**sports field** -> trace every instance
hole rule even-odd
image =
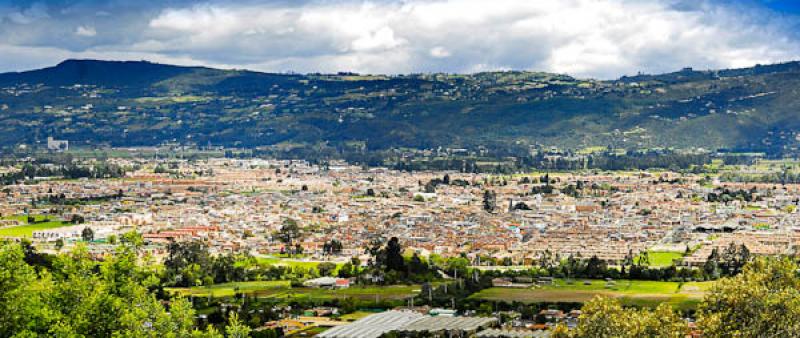
[[[526,288],[513,288],[493,287],[472,295],[471,298],[487,300],[512,302],[517,301],[527,303],[552,302],[569,302],[580,303],[585,302],[599,295],[618,298],[626,305],[647,306],[653,306],[665,302],[681,309],[693,308],[701,299],[713,282],[688,282],[684,283],[672,282],[620,280],[613,283],[607,283],[602,280],[590,280],[586,286],[583,280],[577,280],[571,284],[561,280],[556,280],[554,285]]]

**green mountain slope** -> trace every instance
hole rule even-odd
[[[54,67],[26,72],[0,74],[0,145],[35,144],[49,136],[87,145],[154,145],[167,142],[245,146],[323,146],[341,150],[365,146],[369,149],[453,147],[507,149],[522,149],[535,144],[575,149],[597,146],[634,149],[665,147],[756,150],[778,154],[795,153],[800,125],[800,66],[798,62],[731,70],[695,71],[688,69],[669,74],[632,76],[610,81],[576,79],[565,75],[531,72],[494,72],[465,75],[431,74],[384,76],[349,74],[273,74],[245,71],[173,66],[144,62],[117,62],[86,60],[68,60]]]

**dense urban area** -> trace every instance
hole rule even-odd
[[[731,332],[793,336],[800,332],[790,320],[800,313],[791,303],[800,282],[793,257],[799,242],[797,160],[765,158],[763,154],[704,153],[700,154],[656,153],[644,157],[620,155],[614,158],[651,169],[603,170],[586,165],[590,158],[609,157],[614,150],[603,148],[581,155],[549,150],[530,154],[549,165],[498,168],[500,162],[463,161],[478,155],[431,150],[406,155],[409,163],[462,163],[458,170],[357,165],[340,160],[311,161],[257,157],[241,149],[205,149],[177,146],[89,149],[70,149],[68,142],[49,139],[49,149],[10,154],[0,162],[0,234],[5,240],[0,251],[0,284],[4,312],[0,317],[1,335],[107,336],[352,337],[638,337],[731,336]],[[677,157],[691,160],[676,168],[659,168],[658,162],[677,164]]]
[[[165,0],[0,0],[0,338],[800,338],[800,0]]]

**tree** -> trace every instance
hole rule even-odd
[[[421,259],[417,253],[416,252],[410,259],[408,263],[408,271],[410,276],[423,276],[429,274],[429,268],[428,264]]]
[[[738,246],[731,242],[727,248],[722,253],[719,264],[723,273],[728,276],[738,275],[747,262],[750,260],[751,256],[749,249],[743,244]]]
[[[648,251],[643,251],[639,256],[637,259],[637,265],[641,267],[646,267],[650,265],[649,255]]]
[[[484,193],[483,198],[483,207],[485,211],[491,213],[495,210],[496,206],[496,196],[495,192],[490,190],[486,190]]]
[[[228,338],[246,338],[250,337],[251,328],[246,325],[239,320],[238,314],[234,312],[230,315],[229,319],[228,324],[225,331]]]
[[[25,262],[22,247],[15,243],[0,244],[0,299],[0,308],[14,311],[0,311],[0,337],[149,337],[195,337],[222,338],[214,329],[202,331],[194,329],[195,313],[189,302],[179,297],[171,299],[169,313],[164,305],[146,286],[154,273],[145,265],[138,265],[135,251],[132,247],[118,246],[116,252],[100,262],[92,260],[84,245],[78,244],[70,253],[53,256],[54,264],[37,276],[34,267]]]
[[[585,274],[590,277],[594,278],[598,278],[602,277],[607,270],[607,266],[606,262],[601,260],[594,254],[587,262],[585,270]]]
[[[74,224],[81,224],[85,222],[85,218],[82,216],[78,214],[73,214],[71,217],[70,222]]]
[[[719,278],[720,274],[720,269],[719,267],[720,263],[720,259],[719,254],[717,248],[713,248],[703,267],[703,271],[706,276],[713,279]]]
[[[618,300],[599,296],[584,304],[578,325],[575,329],[567,333],[561,327],[555,336],[561,337],[590,338],[610,338],[669,337],[682,338],[687,334],[687,326],[667,304],[661,304],[655,310],[643,309],[639,310],[623,308]]]
[[[402,254],[403,249],[402,248],[397,237],[392,237],[387,243],[385,249],[385,262],[387,270],[393,270],[399,272],[405,272],[404,264],[404,260]]]
[[[209,273],[213,283],[224,283],[228,282],[241,281],[245,280],[246,274],[245,267],[237,263],[241,261],[233,254],[228,254],[226,255],[221,255],[211,258],[211,269]],[[250,256],[245,256],[244,259],[245,260]]]
[[[424,187],[424,192],[427,193],[435,193],[436,191],[436,184],[432,181],[427,182]]]
[[[338,240],[337,239],[333,239],[323,244],[323,253],[327,255],[339,254],[342,251],[343,247],[342,243]]]
[[[322,262],[317,265],[317,269],[320,275],[323,276],[331,276],[336,268],[336,264],[329,262]]]
[[[280,241],[283,242],[288,249],[288,253],[293,256],[297,252],[295,242],[299,240],[302,234],[297,222],[293,219],[289,218],[286,218],[283,223],[282,226],[277,235]]]
[[[85,227],[82,231],[81,236],[84,241],[89,242],[93,241],[94,239],[94,231],[90,228],[92,227]]]
[[[341,278],[348,278],[353,277],[353,266],[351,262],[345,262],[339,269],[337,275]]]
[[[166,284],[173,284],[179,286],[189,286],[200,285],[205,277],[211,275],[212,267],[212,260],[209,253],[207,245],[198,241],[193,241],[189,242],[171,242],[167,248],[168,254],[164,262]]]
[[[354,257],[351,258],[350,262],[352,265],[352,273],[355,277],[356,276],[360,273],[361,261],[359,258],[354,256]]]
[[[799,266],[789,258],[760,258],[745,266],[741,274],[730,278],[725,278],[715,283],[698,308],[698,324],[703,330],[703,337],[800,337],[800,279],[797,274]]]

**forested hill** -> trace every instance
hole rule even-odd
[[[174,66],[143,62],[121,62],[86,60],[68,60],[50,68],[25,72],[0,74],[0,146],[42,143],[48,136],[71,141],[73,145],[149,146],[167,142],[236,146],[325,147],[339,151],[399,148],[502,148],[523,150],[534,144],[577,150],[592,147],[647,149],[666,147],[765,151],[775,154],[794,153],[800,136],[800,63],[795,62],[742,69],[707,71],[682,70],[674,73],[625,77],[612,81],[599,81],[541,72],[490,72],[464,75],[452,74],[420,74],[391,76],[350,74],[274,74],[246,71]]]

